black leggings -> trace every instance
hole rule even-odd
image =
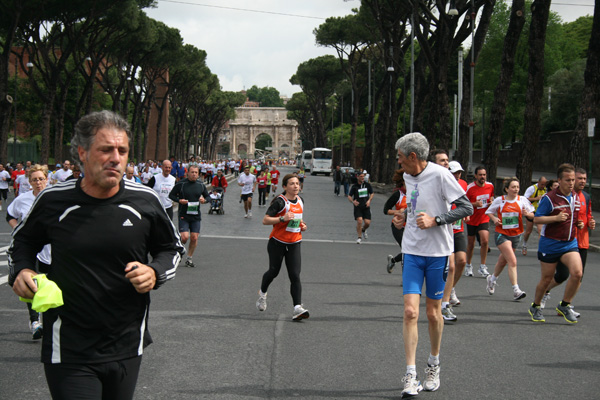
[[[398,229],[392,224],[391,226],[393,235],[395,240],[396,240],[400,247],[402,247],[402,240],[404,231],[404,227],[403,229]],[[402,252],[399,252],[394,258],[394,262],[400,262],[402,259]]]
[[[73,399],[116,400],[129,400],[133,398],[138,377],[142,356],[118,361],[95,364],[72,364],[68,363],[50,364],[44,364],[46,379],[53,399],[69,400]]]
[[[258,204],[261,205],[266,205],[266,197],[268,196],[267,187],[263,188],[259,188],[259,199]]]
[[[271,283],[279,274],[284,257],[286,266],[291,284],[290,291],[293,301],[293,306],[301,304],[301,299],[302,289],[300,280],[301,264],[301,242],[290,244],[285,244],[280,242],[273,238],[270,238],[267,248],[269,256],[269,270],[263,275],[261,289],[262,293],[267,293],[268,288]]]
[[[569,278],[569,271],[567,267],[563,263],[559,261],[556,267],[556,271],[554,276],[554,280],[559,284],[563,282]],[[583,249],[579,248],[579,253],[581,257],[583,270],[582,271],[582,281],[583,277],[583,271],[584,273],[587,257],[587,249]]]

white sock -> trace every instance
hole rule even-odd
[[[447,308],[449,306],[449,302],[442,302],[442,308]]]
[[[496,276],[492,274],[491,280],[492,282],[496,282],[498,278],[497,276],[496,278]]]
[[[439,365],[440,364],[439,355],[435,356],[434,356],[430,354],[428,360],[428,365],[433,366]]]
[[[515,291],[519,290],[519,285],[517,284],[518,285],[513,285],[512,287],[514,292]]]
[[[259,296],[262,297],[266,297],[267,295],[267,293],[263,293],[262,290],[259,290]]]
[[[410,374],[415,377],[417,376],[416,367],[416,365],[407,365],[406,374]]]

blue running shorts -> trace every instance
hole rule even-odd
[[[408,254],[404,254],[403,275],[403,294],[422,294],[422,289],[424,281],[426,281],[426,294],[427,298],[437,300],[442,299],[448,272],[448,257],[427,257]]]

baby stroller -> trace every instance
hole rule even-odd
[[[221,187],[214,187],[210,195],[210,208],[208,214],[216,213],[218,215],[223,215],[224,213],[223,201],[224,195],[224,189]]]

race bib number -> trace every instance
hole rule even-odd
[[[454,231],[460,230],[462,227],[462,219],[458,219],[460,220],[455,221],[452,226]]]
[[[168,195],[172,189],[172,186],[164,183],[160,185],[160,194],[164,195]]]
[[[187,212],[185,212],[189,215],[198,215],[199,213],[199,202],[188,202],[187,207]]]
[[[358,197],[361,198],[367,197],[369,196],[367,188],[360,188],[362,189],[358,189]]]
[[[519,227],[519,213],[517,212],[506,212],[502,214],[502,229],[515,229]]]
[[[290,232],[297,233],[301,231],[300,224],[302,220],[302,214],[294,214],[294,219],[290,220],[288,223],[286,227],[286,231]]]
[[[482,205],[481,207],[478,207],[478,209],[483,209],[488,207],[489,205],[488,201],[489,199],[489,194],[487,194],[483,195],[477,196],[477,200],[480,201],[481,201]]]

